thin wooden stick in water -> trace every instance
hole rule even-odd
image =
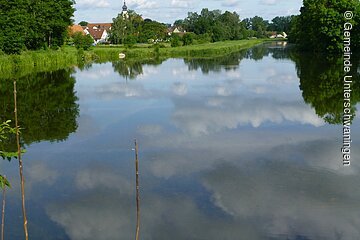
[[[24,180],[23,169],[23,165],[21,157],[21,156],[20,135],[18,123],[17,108],[17,96],[16,83],[16,79],[14,82],[14,106],[15,122],[16,132],[17,148],[19,167],[20,178],[21,186],[21,192],[22,204],[23,224],[24,229],[25,239],[28,240],[28,236],[27,221],[25,205],[25,191]]]
[[[4,184],[3,193],[2,210],[2,214],[1,231],[1,240],[4,240],[4,233],[5,217],[5,213],[6,197],[6,184]],[[4,180],[6,181],[6,176],[4,176]]]
[[[136,234],[136,240],[140,239],[139,238],[140,222],[140,202],[139,185],[139,168],[138,151],[138,144],[136,138],[135,140],[135,156],[136,174],[136,207],[137,213]]]

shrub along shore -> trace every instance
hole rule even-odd
[[[28,51],[18,55],[0,55],[0,79],[18,78],[34,72],[53,71],[64,68],[78,66],[85,63],[98,62],[114,61],[119,59],[119,53],[124,53],[126,56],[125,60],[139,58],[143,59],[160,58],[206,58],[225,55],[234,52],[249,48],[266,41],[265,39],[256,39],[252,40],[248,40],[230,41],[193,45],[177,47],[168,47],[162,44],[148,45],[136,45],[132,47],[112,46],[107,46],[95,47],[88,51],[78,50],[73,47],[65,47],[58,50],[36,51]]]

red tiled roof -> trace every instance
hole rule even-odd
[[[90,23],[86,26],[90,29],[93,29],[94,27],[98,29],[104,29],[108,31],[112,26],[112,23]]]
[[[87,29],[87,30],[91,36],[92,36],[94,40],[98,40],[101,39],[102,36],[105,30],[106,29],[96,29],[91,28]]]
[[[69,27],[70,35],[72,35],[78,32],[83,33],[81,34],[85,35],[85,33],[83,29],[80,25],[73,25]]]

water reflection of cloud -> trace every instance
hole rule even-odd
[[[140,80],[149,78],[155,75],[158,75],[159,73],[159,71],[156,66],[144,66],[142,74],[138,75],[137,78],[138,79]]]
[[[76,74],[78,78],[80,78],[84,80],[95,80],[104,79],[112,75],[113,73],[112,69],[109,67],[99,68],[101,67],[96,67],[96,69],[92,69],[91,71],[78,71]]]
[[[175,95],[181,96],[185,96],[188,92],[188,88],[186,84],[179,82],[175,83],[174,83],[172,87],[172,90]]]
[[[51,185],[56,181],[59,176],[59,172],[49,167],[44,163],[39,161],[35,161],[30,164],[26,169],[26,174],[28,179],[31,184],[32,185],[38,183],[45,183],[49,185]]]
[[[226,86],[218,86],[217,85],[216,90],[217,95],[222,96],[230,96],[232,93],[231,89],[230,89]]]
[[[143,144],[148,148],[159,146],[166,150],[151,155],[151,161],[147,163],[147,168],[156,176],[162,178],[168,178],[176,176],[181,176],[186,177],[187,175],[208,170],[220,163],[228,162],[241,164],[259,159],[268,159],[270,155],[272,160],[283,163],[288,163],[301,164],[310,168],[326,169],[326,171],[336,172],[343,175],[353,175],[359,173],[359,153],[357,145],[353,145],[353,159],[351,168],[344,168],[341,163],[342,158],[340,149],[341,143],[338,131],[330,131],[325,128],[314,129],[311,127],[305,127],[284,130],[276,128],[259,129],[255,132],[248,128],[244,128],[236,132],[230,131],[225,131],[210,135],[203,135],[190,139],[188,135],[181,132],[170,134],[165,134],[160,135],[156,138],[147,139]],[[354,138],[358,137],[354,134]]]
[[[356,239],[360,236],[360,232],[357,227],[360,223],[360,218],[355,209],[359,209],[360,194],[360,187],[356,183],[360,180],[358,175],[347,176],[316,169],[312,169],[294,164],[272,162],[269,158],[266,163],[254,162],[242,167],[237,167],[233,165],[223,165],[206,174],[203,181],[208,190],[212,192],[214,204],[235,218],[255,220],[264,227],[263,231],[269,236],[287,236],[287,239],[294,239],[301,235],[313,239]],[[342,238],[337,238],[338,233],[342,233]]]
[[[81,138],[94,136],[94,135],[99,133],[100,129],[99,125],[94,119],[91,115],[87,114],[81,114],[79,118],[78,116],[77,122],[78,126],[79,126],[76,132],[76,135],[81,137],[83,137]],[[83,112],[85,112],[88,110],[84,110],[85,106],[83,109]]]
[[[279,74],[272,76],[268,77],[267,80],[270,83],[278,85],[281,84],[289,84],[298,83],[299,79],[293,74],[283,74],[279,73]]]
[[[133,83],[129,84],[123,83],[111,83],[113,84],[109,84],[98,87],[96,91],[96,94],[105,99],[121,98],[123,97],[127,98],[132,97],[145,97],[151,94],[146,90],[142,84]]]
[[[163,131],[163,130],[162,126],[158,125],[143,125],[138,127],[137,132],[145,136],[152,137],[152,136],[156,136],[160,135]]]
[[[180,67],[176,68],[173,68],[171,74],[178,79],[190,80],[194,80],[198,78],[198,73],[197,75],[196,71],[188,71],[190,70],[186,67]]]
[[[208,134],[226,129],[234,129],[240,126],[249,124],[256,128],[267,122],[276,123],[278,124],[287,121],[305,124],[309,124],[317,127],[324,125],[323,120],[317,116],[313,109],[299,102],[280,102],[275,100],[263,99],[244,99],[237,97],[222,98],[221,107],[216,107],[216,103],[208,106],[209,102],[204,104],[202,101],[193,101],[186,104],[175,101],[175,111],[172,117],[174,124],[180,129],[194,136],[198,136],[204,134]],[[220,101],[210,101],[210,103],[215,103]]]
[[[131,203],[127,196],[117,195],[108,192],[100,194],[101,190],[89,193],[89,195],[78,198],[72,199],[68,202],[60,202],[48,206],[47,213],[52,220],[62,226],[70,239],[77,240],[94,240],[121,239],[130,239],[134,236],[130,229],[134,228],[131,220],[133,215]]]
[[[59,201],[47,207],[47,213],[51,219],[63,227],[70,238],[76,240],[129,239],[134,236],[135,224],[135,203],[134,190],[127,189],[127,183],[123,186],[124,182],[110,181],[106,184],[106,189],[95,183],[85,188],[81,187],[82,192],[78,193],[64,201]],[[203,239],[236,239],[240,234],[248,239],[260,239],[258,228],[257,226],[242,220],[225,220],[208,214],[191,198],[182,194],[178,194],[173,196],[156,194],[143,190],[141,193],[141,222],[140,235],[144,239],[192,239],[196,238]],[[113,175],[112,170],[107,169],[100,175],[95,174],[96,169],[85,169],[85,175],[91,172],[92,178],[85,177],[85,180],[105,182],[105,180],[115,180],[113,179],[108,179],[107,175]],[[117,189],[126,189],[120,193]],[[84,175],[80,171],[79,175]]]
[[[131,184],[127,180],[123,178],[119,175],[112,171],[101,166],[97,166],[92,168],[88,168],[78,172],[75,178],[75,184],[79,190],[103,189],[106,188],[113,189],[117,189],[122,192],[128,193],[131,192]]]
[[[237,70],[239,69],[233,71],[229,71],[225,73],[227,77],[228,78],[239,81],[241,81],[241,76],[242,76],[240,71]]]

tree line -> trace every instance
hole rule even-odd
[[[352,24],[352,32],[351,41],[355,50],[359,49],[360,43],[360,2],[356,0],[303,0],[303,5],[300,11],[300,15],[294,16],[278,16],[269,21],[257,16],[250,18],[241,19],[238,13],[227,11],[202,9],[200,13],[190,11],[185,19],[176,20],[173,25],[187,33],[179,35],[175,34],[169,35],[169,25],[149,19],[144,19],[134,11],[129,11],[128,17],[124,18],[121,13],[113,19],[113,25],[110,37],[111,44],[130,44],[152,42],[158,40],[170,41],[172,46],[187,45],[197,43],[214,42],[228,40],[237,40],[251,38],[263,38],[275,33],[287,32],[289,41],[295,43],[304,51],[311,51],[333,53],[340,53],[343,49],[344,12],[349,11],[353,12],[353,18],[348,21]],[[74,0],[15,0],[11,1],[5,0],[0,0],[0,22],[2,29],[0,33],[0,51],[10,54],[17,54],[24,50],[34,50],[52,48],[57,48],[63,45],[68,35],[67,29],[73,22],[72,18],[74,13]],[[90,39],[85,42],[90,45]]]
[[[250,18],[240,19],[240,16],[235,12],[216,10],[202,9],[200,13],[194,12],[189,12],[187,18],[176,20],[173,25],[187,32],[181,39],[178,35],[172,35],[170,38],[172,46],[187,45],[194,43],[213,42],[228,40],[237,40],[256,37],[257,38],[263,38],[276,33],[286,32],[290,42],[297,44],[302,51],[323,52],[333,54],[338,54],[343,51],[344,33],[344,12],[349,11],[353,12],[353,18],[348,20],[352,25],[352,33],[351,40],[354,51],[358,51],[360,44],[360,2],[357,0],[303,0],[303,6],[301,7],[299,15],[285,16],[278,16],[269,21],[257,16]],[[141,22],[141,18],[137,14],[133,12],[135,18],[130,16],[131,22],[123,23],[127,21],[120,15],[114,19],[114,28],[112,34],[112,41],[116,43],[137,42],[146,42],[147,38],[162,39],[167,38],[166,33],[166,25],[149,20]],[[124,31],[124,29],[129,29],[129,31]],[[146,34],[142,34],[146,30]]]
[[[173,26],[187,33],[181,39],[175,34],[170,37],[168,34],[169,25],[148,19],[143,20],[140,15],[133,11],[129,11],[128,18],[124,18],[120,13],[113,21],[113,25],[111,33],[110,41],[115,44],[124,43],[132,44],[133,43],[144,43],[150,40],[162,39],[161,40],[172,38],[174,46],[178,46],[177,41],[182,41],[184,45],[188,45],[196,41],[200,43],[207,42],[214,42],[228,40],[236,40],[245,39],[251,37],[263,38],[274,32],[283,32],[288,31],[291,27],[291,22],[294,16],[278,17],[274,18],[271,23],[258,16],[241,20],[239,15],[235,12],[226,11],[223,14],[221,10],[210,10],[204,7],[200,14],[193,12],[189,12],[187,18],[174,21]]]
[[[11,0],[0,0],[0,25],[2,28],[0,32],[0,50],[8,54],[17,54],[24,50],[34,50],[50,48],[54,48],[62,46],[67,35],[67,27],[73,23],[72,18],[75,10],[73,6],[76,3],[72,0]]]

